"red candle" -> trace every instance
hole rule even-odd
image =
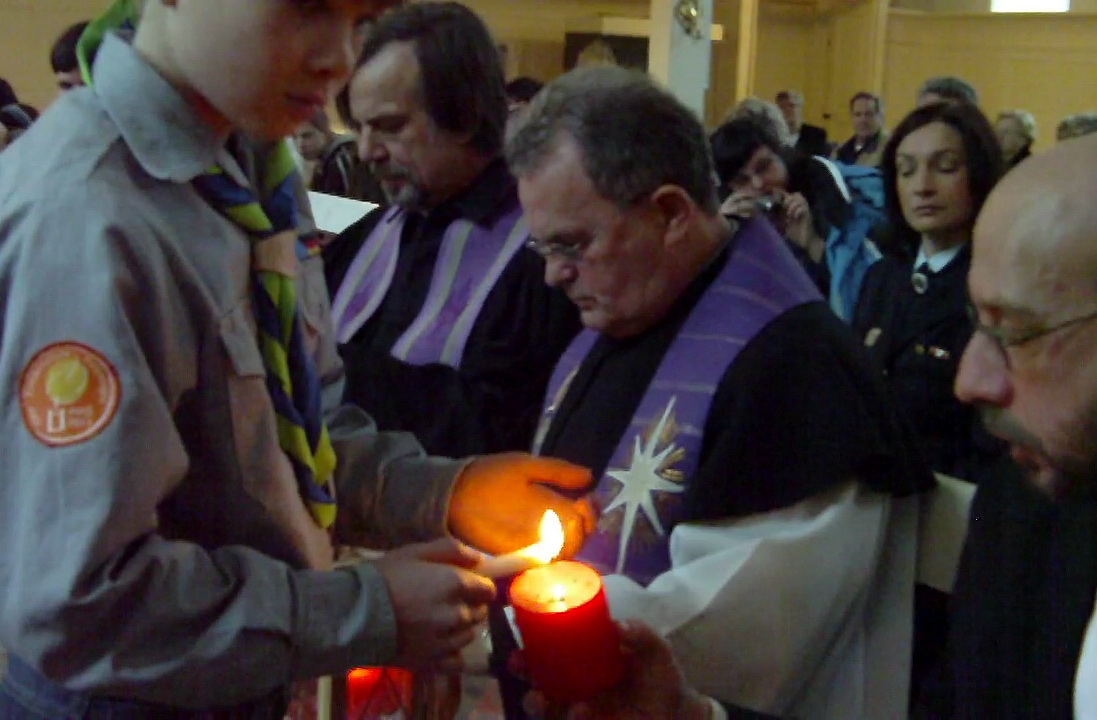
[[[367,667],[353,669],[346,675],[346,720],[357,720],[396,713],[403,709],[409,709],[412,678],[409,672],[400,668]]]
[[[575,562],[559,562],[529,570],[517,577],[511,586],[509,595],[522,641],[528,671],[534,686],[553,702],[570,703],[586,700],[616,684],[621,678],[624,668],[618,631],[610,617],[600,576],[588,566]]]

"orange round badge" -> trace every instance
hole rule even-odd
[[[99,434],[112,420],[118,408],[120,397],[120,384],[116,370],[103,355],[88,347],[77,343],[59,343],[44,348],[35,355],[23,371],[20,384],[20,401],[24,423],[30,433],[40,442],[51,447],[67,446],[87,441]]]

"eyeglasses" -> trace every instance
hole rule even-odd
[[[976,308],[969,304],[967,308],[968,314],[976,332],[981,332],[991,339],[1002,357],[1007,368],[1011,368],[1008,348],[1021,346],[1062,330],[1097,318],[1097,312],[1086,314],[1046,328],[1014,331],[998,327],[989,326],[980,322]]]
[[[592,242],[590,238],[577,243],[546,242],[531,238],[526,243],[526,247],[539,255],[546,260],[554,256],[570,262],[578,262]]]

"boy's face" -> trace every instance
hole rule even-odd
[[[213,116],[262,140],[284,137],[313,116],[346,81],[364,39],[367,21],[375,15],[377,2],[367,0],[149,0],[169,6],[165,10],[165,34],[177,78],[199,95]]]

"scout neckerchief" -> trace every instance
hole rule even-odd
[[[329,486],[335,467],[335,456],[322,416],[319,381],[301,331],[295,279],[298,265],[294,187],[296,166],[285,140],[274,145],[265,159],[261,181],[262,203],[249,188],[241,185],[219,166],[214,166],[193,181],[195,188],[212,206],[247,232],[252,239],[253,310],[258,330],[258,341],[267,373],[266,383],[277,418],[278,441],[293,467],[300,492],[316,522],[326,529],[334,523],[336,508]],[[78,59],[85,84],[92,85],[91,68],[95,53],[108,31],[136,27],[138,17],[135,0],[117,0],[88,26],[78,43]]]

